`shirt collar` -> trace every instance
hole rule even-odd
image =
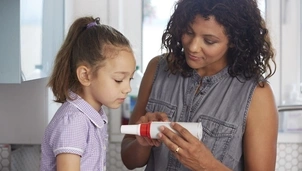
[[[91,105],[78,95],[75,93],[71,91],[69,91],[69,95],[71,99],[67,99],[67,101],[73,105],[84,114],[85,114],[89,119],[96,127],[101,128],[106,124],[108,123],[108,119],[104,110],[102,106],[100,110],[101,111],[96,111]]]
[[[214,75],[210,76],[205,76],[201,77],[197,72],[196,70],[193,70],[193,74],[192,77],[193,81],[200,83],[201,80],[202,82],[202,84],[213,84],[217,82],[227,76],[228,76],[228,67],[226,67],[224,68],[220,71]]]

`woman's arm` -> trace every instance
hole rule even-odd
[[[57,155],[56,159],[57,171],[80,171],[80,156],[75,154],[66,153],[62,153],[62,154]]]
[[[256,88],[254,93],[252,99],[248,113],[246,126],[246,130],[244,136],[244,143],[243,147],[244,153],[244,161],[245,171],[275,171],[276,153],[277,140],[278,130],[278,114],[274,98],[273,93],[269,84],[265,84],[264,88],[258,87]]]
[[[142,79],[137,99],[137,101],[130,119],[129,124],[142,123],[152,121],[160,121],[160,120],[164,121],[168,120],[167,116],[163,113],[147,113],[147,115],[145,110],[149,97],[152,87],[153,80],[155,75],[159,59],[159,57],[155,57],[150,61]],[[125,135],[122,141],[121,150],[121,154],[122,160],[125,166],[129,169],[133,169],[137,167],[143,167],[147,162],[150,154],[151,148],[154,145],[158,146],[160,144],[158,140],[152,140],[147,138],[131,135]]]

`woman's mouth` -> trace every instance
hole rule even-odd
[[[188,58],[193,61],[197,61],[203,58],[200,57],[197,57],[192,55],[188,55]]]

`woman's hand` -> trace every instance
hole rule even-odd
[[[147,123],[153,121],[161,121],[165,122],[169,121],[168,117],[167,117],[166,113],[158,112],[153,113],[149,112],[142,116],[141,116],[139,120],[135,123],[138,124],[143,123]],[[140,145],[145,146],[159,146],[161,142],[159,140],[153,139],[147,138],[149,137],[136,136],[136,138]]]
[[[178,160],[184,165],[188,168],[195,171],[210,170],[216,170],[217,167],[221,166],[221,162],[217,161],[210,151],[203,143],[190,133],[189,131],[178,124],[173,122],[170,127],[179,133],[177,134],[169,129],[163,126],[159,128],[161,132],[159,135],[160,141],[164,143],[173,153]],[[228,170],[225,166],[224,169]]]

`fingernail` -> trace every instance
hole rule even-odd
[[[157,135],[160,139],[162,137],[162,133],[158,133]]]
[[[159,129],[161,131],[163,131],[164,130],[164,126],[160,126]]]

